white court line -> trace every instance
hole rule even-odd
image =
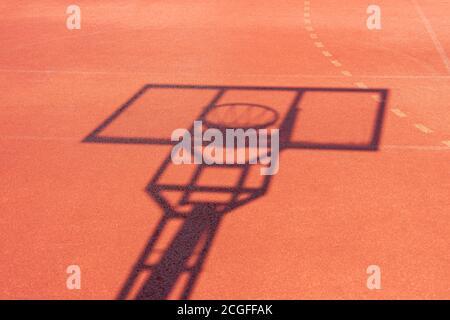
[[[415,124],[414,126],[420,131],[426,134],[432,133],[434,131],[430,129],[429,128],[422,124]]]
[[[422,145],[384,145],[380,146],[380,150],[385,152],[394,150],[411,151],[427,151],[431,152],[444,151],[450,151],[450,141],[442,141],[446,146]],[[56,137],[34,136],[0,136],[0,140],[17,140],[40,141],[47,141],[66,142],[70,142],[81,143],[82,138],[67,137]]]
[[[423,145],[384,145],[380,146],[380,150],[391,150],[398,149],[402,150],[433,151],[450,151],[450,141],[443,141],[444,144],[448,143],[448,146]],[[78,137],[60,137],[38,136],[0,136],[0,140],[21,140],[44,141],[51,141],[72,142],[81,142],[83,138]]]
[[[432,40],[434,45],[442,60],[449,74],[450,74],[450,61],[444,49],[432,27],[431,23],[425,15],[417,0],[411,0],[426,29]]]
[[[99,30],[89,33],[85,33],[71,34],[59,37],[48,39],[32,42],[22,44],[22,45],[11,48],[8,52],[17,51],[17,50],[26,49],[37,46],[46,44],[57,41],[74,39],[78,40],[79,38],[102,34],[109,32],[111,31],[109,30]]]
[[[0,136],[0,140],[25,140],[44,141],[80,141],[84,138],[64,137],[57,137],[37,136]]]
[[[141,71],[116,71],[90,70],[62,70],[50,69],[46,70],[38,69],[33,70],[31,69],[0,69],[0,73],[14,73],[59,74],[78,74],[87,75],[91,74],[94,75],[98,74],[103,75],[133,75],[137,74],[142,75],[167,75],[168,73],[147,72]],[[430,79],[450,79],[450,75],[429,75],[431,76],[423,75],[358,75],[357,78],[370,79],[402,79],[407,80]],[[324,79],[328,78],[332,79],[335,78],[339,79],[346,78],[346,76],[340,75],[325,75],[303,74],[288,75],[272,74],[259,74],[255,73],[249,74],[231,74],[221,73],[221,75],[238,77],[253,76],[275,76],[279,78],[309,78]],[[202,74],[196,73],[177,73],[177,75],[184,76],[202,76]],[[332,56],[330,52],[325,51],[321,52],[326,56]],[[206,76],[211,74],[203,74]]]
[[[337,60],[332,60],[330,61],[334,66],[338,67],[340,67],[343,65]]]
[[[355,85],[359,88],[364,89],[368,89],[368,87],[365,83],[361,82],[356,82]]]
[[[440,146],[420,145],[383,145],[379,148],[382,150],[396,150],[394,149],[403,150],[426,151],[450,151],[450,147]]]
[[[153,73],[137,72],[132,72],[110,71],[104,71],[94,70],[90,71],[86,70],[85,71],[81,70],[82,71],[74,70],[55,70],[51,69],[45,70],[35,70],[15,69],[17,70],[11,69],[0,69],[0,73],[28,73],[35,74],[33,73],[40,74],[90,74],[94,75],[99,74],[103,74],[107,75],[111,74],[131,74],[135,73],[140,74],[151,74]]]
[[[347,77],[351,77],[352,75],[353,74],[349,71],[345,70],[340,72]]]
[[[372,95],[371,97],[374,101],[379,102],[383,101],[382,100],[380,96],[376,95]]]
[[[407,116],[404,112],[397,108],[394,108],[390,110],[396,115],[402,118],[406,117]]]

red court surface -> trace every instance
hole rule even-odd
[[[450,2],[427,0],[376,1],[382,11],[382,29],[374,31],[366,27],[368,1],[357,0],[285,1],[177,1],[77,0],[82,13],[82,30],[67,30],[66,25],[68,3],[56,0],[12,1],[0,3],[0,160],[2,165],[0,191],[0,299],[131,299],[136,298],[193,299],[450,299],[450,26]],[[280,88],[294,88],[304,93],[299,104],[300,114],[289,139],[298,141],[281,150],[279,171],[263,189],[257,175],[245,182],[257,184],[258,193],[236,194],[243,201],[218,218],[208,204],[207,192],[191,193],[185,215],[164,221],[175,193],[159,198],[163,188],[153,180],[163,168],[165,183],[183,187],[188,182],[194,166],[163,167],[172,147],[151,139],[168,139],[175,128],[188,128],[220,88],[226,91],[220,98],[223,103],[250,102],[276,107],[281,116],[294,97],[292,92]],[[203,172],[197,184],[229,187],[240,177],[220,167]],[[66,286],[68,265],[81,266],[81,290],[69,290]],[[368,290],[366,268],[372,264],[381,267],[381,289]],[[126,111],[105,126],[101,125],[142,89],[142,94],[129,104]],[[100,126],[99,136],[117,137],[100,140],[93,133]],[[143,87],[155,84],[168,85],[165,89]],[[165,222],[159,237],[154,235]]]

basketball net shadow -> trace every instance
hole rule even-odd
[[[147,186],[145,191],[162,207],[163,213],[145,248],[138,259],[117,297],[119,299],[159,300],[171,298],[180,299],[189,299],[199,276],[221,222],[226,214],[265,195],[274,176],[260,176],[258,183],[248,186],[247,181],[251,179],[252,164],[202,164],[190,165],[192,172],[188,183],[175,182],[165,183],[163,177],[173,165],[170,153],[160,166]],[[106,143],[160,145],[174,145],[170,138],[105,136],[101,133],[148,90],[156,88],[174,89],[216,90],[216,95],[204,108],[196,120],[204,120],[210,111],[220,105],[219,101],[227,91],[234,90],[270,91],[277,92],[281,91],[292,92],[294,96],[278,127],[280,131],[280,155],[283,150],[294,149],[342,150],[355,151],[378,151],[388,91],[384,89],[324,88],[209,86],[185,85],[147,85],[109,117],[103,123],[83,140],[87,143]],[[370,140],[363,144],[329,143],[320,143],[308,141],[293,141],[293,131],[300,121],[301,102],[305,92],[330,92],[367,93],[380,95]],[[232,170],[238,175],[232,185],[204,185],[201,181],[203,175],[213,169]],[[156,247],[173,221],[180,225],[162,250]]]

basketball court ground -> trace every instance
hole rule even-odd
[[[450,299],[450,61],[450,2],[423,0],[375,1],[382,11],[382,29],[374,31],[366,27],[368,1],[251,1],[145,1],[76,1],[82,12],[81,30],[66,29],[66,9],[69,3],[54,0],[18,1],[0,3],[0,160],[2,165],[0,191],[0,299],[180,299]],[[292,105],[298,111],[281,151],[278,174],[266,178],[246,173],[244,182],[240,173],[223,167],[207,168],[193,181],[192,166],[172,166],[166,162],[171,151],[170,133],[177,128],[189,128],[211,101],[215,103],[251,103],[271,107],[281,119],[292,119]],[[66,285],[68,265],[81,267],[81,290],[69,290]],[[369,290],[366,284],[369,265],[380,266],[381,289]],[[184,192],[184,208],[173,208],[176,190]],[[218,209],[219,197],[227,209]]]

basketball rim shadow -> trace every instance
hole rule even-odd
[[[167,299],[172,296],[175,289],[180,294],[174,298],[189,299],[200,274],[204,263],[224,215],[267,194],[273,176],[263,176],[258,186],[249,187],[244,184],[251,169],[252,164],[215,164],[211,165],[203,164],[196,165],[189,183],[161,183],[161,177],[173,164],[169,153],[149,182],[145,190],[158,204],[163,212],[158,224],[136,262],[117,297],[119,299]],[[378,151],[388,94],[388,89],[325,88],[309,87],[281,87],[182,85],[149,84],[144,86],[127,102],[118,109],[85,138],[82,142],[89,143],[138,144],[151,145],[174,145],[169,137],[127,137],[102,135],[102,132],[116,120],[148,90],[162,88],[176,91],[181,89],[198,90],[214,90],[216,93],[212,100],[203,108],[196,120],[204,120],[207,113],[213,109],[224,94],[231,90],[248,90],[266,92],[290,92],[294,94],[294,98],[290,104],[286,113],[280,120],[280,151],[291,149],[341,150],[356,151]],[[300,119],[302,98],[306,92],[330,93],[334,92],[355,93],[371,93],[379,96],[370,138],[368,142],[363,144],[341,143],[320,143],[308,141],[294,141],[292,137],[293,129]],[[231,186],[202,186],[199,182],[202,172],[212,167],[231,168],[239,172],[237,182]],[[165,229],[174,220],[182,224],[163,252],[157,252],[155,245],[162,236]],[[195,200],[192,194],[229,194],[227,201],[205,200]],[[181,197],[175,205],[172,199],[166,195],[171,192],[181,193]],[[155,263],[149,263],[149,257],[156,253],[159,258]],[[179,211],[179,206],[185,206],[188,210]],[[185,280],[180,284],[181,277]]]

